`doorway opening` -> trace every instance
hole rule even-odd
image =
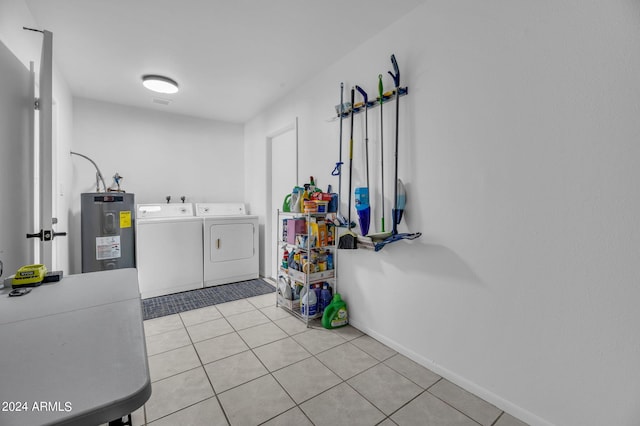
[[[266,194],[266,224],[265,265],[265,275],[277,281],[277,271],[278,257],[277,243],[279,239],[277,234],[278,226],[277,222],[278,218],[277,211],[282,209],[282,203],[285,196],[292,191],[293,187],[298,185],[298,121],[297,116],[292,122],[267,136],[267,143]]]

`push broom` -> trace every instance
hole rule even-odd
[[[339,239],[338,249],[357,249],[357,235],[351,231],[351,198],[353,170],[353,144],[354,122],[354,117],[353,106],[352,108],[350,119],[351,128],[350,129],[349,154],[349,188],[348,192],[349,196],[348,203],[348,209],[347,230]],[[355,88],[351,88],[351,105],[354,106],[355,94]]]

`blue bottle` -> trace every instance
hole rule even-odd
[[[322,289],[320,284],[316,284],[313,290],[314,290],[316,294],[316,298],[318,305],[318,311],[320,312],[322,311],[321,306],[321,302],[320,304],[321,298],[321,291]]]
[[[355,204],[359,219],[360,227],[362,235],[367,235],[369,230],[370,222],[369,188],[367,187],[360,187],[355,189]]]
[[[320,309],[321,313],[331,302],[332,298],[332,293],[329,287],[329,284],[325,282],[321,291],[319,301],[320,299]]]
[[[333,270],[334,268],[333,255],[332,253],[328,253],[327,256],[327,270]]]

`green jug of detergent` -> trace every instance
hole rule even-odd
[[[291,195],[293,194],[287,194],[283,202],[282,208],[282,212],[290,212],[290,203]]]
[[[331,302],[325,309],[322,319],[322,324],[324,328],[331,329],[344,326],[348,324],[348,316],[346,303],[341,298],[340,294],[335,293]]]
[[[293,188],[292,193],[287,194],[283,202],[282,211],[285,212],[301,212],[302,210],[300,206],[302,201],[300,200],[303,189],[297,186]]]
[[[283,202],[282,211],[285,212],[301,212],[302,210],[301,204],[303,203],[301,201],[303,190],[304,189],[296,186],[293,189],[292,193],[286,195]]]

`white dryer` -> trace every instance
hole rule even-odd
[[[136,234],[137,242],[136,246],[138,275],[141,298],[148,298],[195,289],[203,287],[203,262],[202,219],[194,216],[193,203],[166,203],[164,204],[137,204],[137,230]]]
[[[204,286],[212,286],[258,278],[259,274],[259,239],[258,216],[247,215],[245,205],[241,203],[196,203],[196,215],[203,219],[204,257]]]

